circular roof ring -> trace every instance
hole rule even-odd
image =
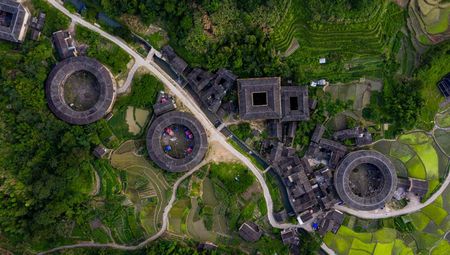
[[[208,144],[206,132],[204,128],[201,124],[192,114],[184,112],[172,111],[156,118],[151,124],[147,132],[147,149],[151,160],[157,164],[161,168],[170,172],[184,172],[192,169],[202,161],[208,148]]]
[[[395,168],[389,158],[382,154],[376,151],[361,150],[361,151],[352,152],[347,155],[340,164],[334,174],[334,185],[339,196],[348,206],[356,209],[368,211],[378,209],[384,206],[384,204],[392,198],[397,185],[397,176]]]
[[[89,57],[80,56],[66,59],[57,64],[52,70],[49,75],[46,84],[46,95],[49,107],[54,114],[60,119],[71,124],[78,125],[83,125],[92,123],[102,118],[112,108],[115,98],[115,82],[109,70],[97,60]]]

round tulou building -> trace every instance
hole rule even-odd
[[[208,146],[206,131],[198,120],[192,114],[184,112],[172,111],[156,118],[152,123],[147,132],[147,147],[150,158],[160,167],[171,172],[183,172],[191,170],[202,161],[206,153]]]
[[[77,125],[83,125],[95,122],[105,116],[112,108],[115,98],[115,82],[113,77],[109,70],[97,60],[87,57],[81,56],[68,58],[58,63],[50,73],[46,83],[46,92],[49,108],[57,117],[66,122]]]
[[[392,198],[397,185],[397,178],[395,168],[390,159],[378,152],[373,151],[362,150],[350,153],[344,158],[336,170],[334,177],[334,184],[339,197],[350,207],[361,210],[373,210],[381,208]]]

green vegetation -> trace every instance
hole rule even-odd
[[[350,1],[334,1],[331,5],[330,1],[292,1],[292,5],[289,9],[284,19],[276,25],[273,36],[277,49],[285,51],[294,37],[301,46],[287,59],[296,79],[303,82],[308,82],[313,79],[325,78],[334,82],[339,81],[346,82],[364,77],[381,77],[390,67],[384,63],[395,63],[395,52],[400,46],[393,41],[400,41],[403,36],[399,31],[404,23],[403,11],[396,5],[387,1]],[[324,56],[328,62],[320,66],[318,59]]]
[[[131,106],[135,108],[131,109],[135,114],[137,108],[141,108],[151,112],[148,112],[151,116],[153,108],[152,107],[156,100],[158,92],[164,89],[162,83],[153,76],[149,74],[145,74],[141,75],[136,75],[132,84],[132,92],[128,95],[120,97],[115,104],[113,111],[114,116],[109,120],[108,124],[113,133],[122,140],[131,139],[142,136],[145,125],[140,126],[140,131],[137,135],[130,133],[129,123],[127,123],[127,112]]]
[[[210,164],[210,173],[212,178],[216,178],[222,182],[228,189],[232,190],[236,193],[242,193],[254,182],[255,178],[248,168],[240,164],[215,163]]]
[[[448,72],[448,66],[450,66],[450,59],[448,56],[450,53],[450,43],[447,42],[430,50],[425,56],[421,68],[417,71],[416,77],[421,80],[423,85],[420,91],[421,95],[424,100],[424,106],[421,108],[418,123],[418,127],[425,129],[431,129],[433,124],[432,121],[439,109],[439,105],[444,99],[444,98],[438,89],[436,85]]]
[[[337,114],[344,111],[349,108],[352,103],[349,101],[345,102],[338,99],[334,101],[329,93],[324,93],[318,90],[310,91],[310,97],[318,99],[318,107],[315,111],[311,113],[311,117],[309,121],[305,121],[299,122],[298,126],[294,140],[294,146],[301,146],[303,151],[305,151],[310,142],[310,138],[317,124],[322,124],[329,116],[329,118],[333,117]]]
[[[46,20],[51,22],[45,22],[43,30],[43,34],[48,37],[49,37],[56,31],[60,30],[65,29],[69,26],[70,20],[69,18],[57,10],[53,8],[44,0],[33,0],[33,12],[34,16],[37,16],[39,10],[46,14]]]
[[[111,72],[115,75],[127,72],[127,65],[131,58],[125,51],[115,44],[102,37],[97,33],[93,32],[86,28],[78,25],[76,28],[76,39],[78,43],[84,43],[88,45],[87,55],[97,59],[104,64],[110,68]]]
[[[60,244],[61,237],[60,232],[54,231],[55,227],[63,230],[66,226],[64,222],[83,218],[85,214],[81,209],[89,200],[85,185],[80,181],[86,181],[85,174],[91,172],[90,165],[93,160],[91,155],[92,145],[98,141],[95,125],[81,127],[71,126],[58,120],[50,113],[46,103],[43,87],[44,82],[51,67],[55,62],[50,41],[44,37],[39,43],[31,42],[26,42],[20,50],[12,52],[7,44],[1,41],[0,78],[1,87],[0,100],[0,141],[2,145],[0,149],[0,169],[2,173],[0,180],[1,189],[0,224],[3,235],[16,244],[25,244],[32,246],[38,243],[43,247]],[[81,191],[72,189],[76,187],[84,187]]]
[[[420,114],[420,110],[423,105],[423,99],[420,93],[422,82],[419,80],[415,80],[403,78],[397,80],[385,82],[385,88],[382,93],[376,93],[371,99],[370,106],[363,110],[363,117],[367,119],[376,121],[378,123],[390,123],[391,125],[389,129],[390,136],[394,136],[402,131],[411,129],[415,126]]]
[[[241,124],[231,125],[228,127],[233,133],[233,134],[241,140],[244,141],[251,137],[252,135],[252,131],[249,123],[239,123]]]
[[[421,131],[415,131],[399,136],[396,141],[378,141],[372,148],[394,159],[395,164],[398,176],[415,178],[429,181],[429,186],[428,193],[424,199],[425,199],[431,195],[439,185],[447,174],[449,165],[449,161],[445,155],[445,144],[444,147],[444,151],[441,151],[440,147],[435,143],[445,136],[437,136],[436,142],[432,137],[426,133]],[[440,130],[436,130],[437,134],[440,134]]]

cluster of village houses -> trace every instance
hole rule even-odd
[[[283,84],[280,77],[249,78],[240,79],[229,70],[219,69],[215,74],[198,68],[190,68],[186,62],[176,54],[169,45],[162,49],[161,60],[166,62],[182,87],[188,91],[208,111],[208,115],[220,119],[231,111],[237,111],[240,119],[246,121],[266,121],[268,136],[263,142],[260,154],[270,165],[272,169],[282,180],[291,208],[273,214],[279,222],[287,221],[288,216],[294,216],[300,224],[311,224],[321,235],[329,231],[336,232],[343,221],[345,215],[333,209],[333,205],[341,202],[333,187],[333,171],[338,165],[341,159],[349,152],[349,148],[341,143],[345,140],[352,139],[356,148],[372,143],[371,134],[364,128],[358,127],[335,132],[331,139],[323,138],[325,128],[319,123],[312,135],[310,145],[304,157],[299,157],[293,147],[298,122],[309,120],[311,111],[316,108],[317,102],[308,98],[308,87],[295,85],[290,82]],[[8,0],[0,0],[0,39],[18,43],[23,42],[27,33],[27,28],[31,29],[31,39],[38,40],[44,25],[46,15],[42,12],[36,17],[31,17],[30,12],[19,2]],[[53,42],[61,59],[78,56],[74,41],[68,31],[58,31],[53,34]],[[428,182],[419,180],[400,178],[394,197],[398,199],[404,199],[407,193],[411,192],[421,197],[425,195],[428,189]],[[239,229],[240,236],[247,241],[256,242],[264,234],[261,228],[254,222],[244,222]],[[153,113],[159,116],[176,108],[174,99],[168,94],[160,93]],[[300,243],[297,229],[285,229],[281,233],[281,239],[295,251]],[[448,98],[450,89],[449,77],[447,75],[438,85],[443,94]],[[229,91],[237,89],[238,102],[223,101]],[[99,158],[106,154],[106,148],[97,148],[94,152]],[[311,86],[328,85],[325,80],[312,81]],[[213,243],[201,243],[201,249],[215,248]],[[321,64],[325,63],[326,59],[320,59]]]
[[[285,188],[289,202],[291,208],[274,213],[274,217],[281,222],[286,222],[289,216],[294,216],[300,224],[309,224],[322,235],[329,231],[336,233],[344,219],[343,213],[333,209],[334,205],[342,202],[335,192],[333,181],[333,171],[350,150],[343,142],[351,139],[353,147],[361,147],[372,143],[372,136],[366,128],[358,127],[342,130],[335,132],[330,139],[323,137],[325,130],[323,125],[318,124],[312,135],[310,144],[304,157],[299,157],[293,144],[298,123],[302,121],[308,121],[310,117],[310,112],[316,108],[317,102],[308,97],[308,87],[295,85],[290,82],[283,84],[280,77],[272,77],[239,79],[228,70],[221,69],[215,75],[199,68],[189,68],[186,62],[178,56],[169,45],[162,49],[162,58],[169,64],[176,75],[180,85],[200,99],[211,113],[217,113],[221,118],[231,109],[237,109],[240,120],[249,121],[265,121],[268,137],[263,141],[260,154],[270,165],[272,169],[280,178]],[[409,191],[419,196],[424,196],[428,188],[428,182],[420,180],[400,178],[395,197],[402,200]],[[263,234],[262,230],[255,222],[244,222],[239,229],[239,233],[242,238],[251,242],[257,241]],[[293,253],[297,249],[300,242],[296,228],[282,230],[281,236],[284,243],[290,246]],[[229,106],[230,102],[221,102],[230,89],[236,89],[238,95],[237,106]]]

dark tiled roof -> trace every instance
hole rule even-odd
[[[319,234],[323,236],[324,235],[328,232],[330,231],[336,234],[338,230],[342,224],[344,220],[344,214],[338,211],[334,210],[332,210],[326,214],[324,218],[320,220],[319,225]]]
[[[348,206],[361,210],[372,210],[380,208],[388,201],[392,198],[397,186],[397,176],[394,165],[392,163],[386,156],[376,151],[360,150],[348,154],[340,164],[334,175],[334,185],[339,196]],[[381,188],[376,194],[369,197],[362,197],[354,193],[351,188],[351,182],[349,176],[354,169],[363,164],[370,164],[377,168],[382,176],[383,183]]]
[[[239,79],[237,80],[238,84],[239,108],[239,113],[241,118],[247,120],[256,120],[281,119],[281,92],[280,85],[282,80],[278,77],[269,77],[267,78],[261,78]],[[266,99],[267,101],[265,105],[254,105],[253,98],[253,93],[262,93],[262,92],[266,93]]]
[[[401,188],[405,191],[408,191],[410,188],[411,183],[410,179],[402,178],[398,178],[397,185],[397,189],[400,188]]]
[[[160,91],[157,98],[156,102],[153,106],[153,109],[156,116],[158,116],[168,112],[176,109],[176,105],[174,99],[170,96],[162,91]]]
[[[277,120],[269,120],[268,119],[267,124],[268,137],[272,138],[276,138],[280,140],[281,140],[282,136],[282,127],[281,123]]]
[[[191,86],[197,93],[205,88],[213,78],[213,74],[210,73],[199,68],[194,68],[187,76],[188,81]]]
[[[220,85],[226,89],[227,90],[231,89],[235,83],[237,78],[237,76],[235,75],[230,71],[226,69],[219,69],[214,77],[212,82],[214,86],[216,85]]]
[[[291,245],[298,246],[300,242],[300,241],[297,230],[293,228],[291,229],[285,229],[281,232],[281,236],[283,244],[287,245]]]
[[[442,94],[446,97],[450,97],[450,73],[449,73],[438,83],[438,87]]]
[[[192,114],[184,112],[172,111],[156,118],[151,124],[147,132],[147,150],[152,161],[165,170],[172,172],[184,172],[192,169],[202,161],[206,153],[208,146],[207,136],[204,128],[201,124]],[[173,158],[164,152],[160,142],[160,139],[163,129],[173,124],[179,124],[185,126],[192,132],[195,145],[191,154],[183,158],[177,159]]]
[[[211,242],[203,242],[205,243],[200,243],[197,247],[197,248],[200,252],[204,251],[208,251],[217,249],[218,247],[217,245]]]
[[[410,192],[411,192],[419,196],[419,197],[423,197],[428,191],[428,187],[429,185],[427,180],[421,180],[410,178],[411,184],[410,188]]]
[[[181,58],[176,54],[172,47],[167,45],[162,48],[161,53],[163,58],[166,59],[176,73],[180,75],[185,71],[188,66],[188,64]]]
[[[199,93],[203,101],[207,104],[208,108],[210,111],[216,113],[222,103],[222,99],[226,94],[226,90],[222,85],[218,84],[219,85],[214,85],[210,87],[205,91],[203,93]]]
[[[311,136],[311,141],[315,143],[319,143],[319,142],[323,135],[325,131],[325,127],[323,125],[319,124],[317,124],[313,133],[312,138]]]
[[[30,14],[28,10],[20,3],[15,1],[9,0],[0,0],[0,12],[7,13],[10,15],[11,23],[6,26],[0,26],[0,39],[1,39],[13,42],[22,42],[24,39],[26,34],[28,23],[29,17],[30,19]]]
[[[252,222],[244,222],[239,229],[239,235],[245,240],[251,242],[255,242],[259,240],[262,234],[262,232],[256,224]]]
[[[106,156],[107,150],[104,146],[102,146],[100,145],[95,148],[93,154],[98,158],[102,158],[105,154]]]
[[[68,31],[58,31],[54,33],[53,32],[52,40],[54,44],[60,58],[61,59],[65,59],[71,57],[73,57],[77,55],[77,51],[76,49],[74,40],[71,35]]]
[[[46,95],[49,107],[56,116],[64,121],[72,124],[81,125],[92,123],[102,118],[111,109],[115,99],[115,82],[112,75],[106,67],[96,60],[91,58],[82,56],[83,57],[74,57],[66,59],[57,64],[52,70],[49,75],[46,82]],[[100,93],[98,100],[93,107],[85,111],[77,111],[71,108],[65,101],[62,94],[64,82],[73,74],[80,71],[85,71],[90,73],[96,78]]]
[[[307,87],[299,86],[285,86],[281,88],[282,97],[281,95],[282,105],[282,115],[283,113],[282,122],[291,121],[302,121],[309,120],[309,108],[308,91]]]
[[[346,146],[341,144],[338,142],[331,140],[323,138],[321,140],[320,138],[319,145],[320,147],[331,151],[340,151],[345,152],[347,151],[347,147]]]

